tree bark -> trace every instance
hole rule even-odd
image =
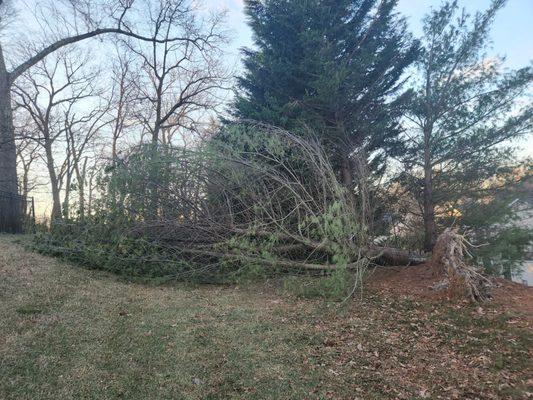
[[[94,174],[91,170],[91,174],[89,175],[88,188],[88,197],[87,214],[90,215],[91,215],[92,211],[92,207],[93,187],[93,182]],[[115,199],[114,195],[113,197],[113,201]]]
[[[348,155],[343,155],[342,161],[341,164],[341,172],[343,185],[348,189],[352,188],[353,182],[353,178],[351,164]]]
[[[25,163],[23,163],[23,171],[21,188],[20,193],[24,198],[27,198],[29,193],[29,167],[30,166]]]
[[[0,46],[0,190],[16,194],[18,193],[18,186],[16,160],[16,149],[14,136],[13,119],[11,104],[11,78],[6,68],[1,45]]]
[[[79,159],[75,158],[74,163],[74,169],[78,186],[79,212],[79,217],[82,221],[85,216],[85,185],[86,171],[87,157],[85,159],[81,168],[80,169]]]
[[[61,219],[61,205],[60,192],[58,180],[55,168],[54,158],[52,152],[51,143],[45,142],[46,162],[49,174],[53,203],[51,218],[52,223],[56,220]]]
[[[429,126],[424,129],[424,177],[423,208],[424,232],[424,247],[426,251],[432,251],[436,240],[436,225],[434,208],[435,208],[433,196],[433,184],[430,143],[431,131],[431,127]]]

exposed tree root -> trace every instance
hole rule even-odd
[[[488,300],[491,296],[490,291],[492,285],[490,279],[479,272],[477,268],[465,262],[465,256],[469,254],[467,247],[469,243],[464,236],[459,234],[457,229],[447,228],[438,238],[433,251],[432,263],[436,276],[444,276],[443,280],[434,285],[432,289],[441,290],[446,288],[452,292],[459,292],[468,296],[471,300],[475,302]]]

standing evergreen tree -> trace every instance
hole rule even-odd
[[[379,171],[383,167],[384,155],[397,149],[400,130],[399,119],[406,106],[408,96],[402,92],[402,74],[418,55],[418,44],[412,41],[406,30],[406,22],[394,13],[396,0],[246,0],[246,13],[254,33],[255,49],[244,49],[245,74],[239,80],[239,91],[234,106],[234,117],[257,120],[302,133],[313,132],[324,144],[339,175],[346,188],[354,185],[354,152],[360,152],[370,162],[372,170]]]
[[[502,72],[502,58],[487,57],[490,27],[498,10],[504,6],[506,0],[494,0],[488,10],[476,13],[472,18],[464,10],[460,11],[456,0],[445,2],[441,8],[432,11],[424,20],[423,55],[417,65],[420,77],[413,105],[408,116],[409,128],[406,132],[406,141],[408,149],[405,153],[403,181],[420,203],[423,213],[425,240],[425,249],[431,250],[435,242],[437,230],[436,218],[449,216],[466,219],[468,210],[478,209],[494,199],[502,199],[495,194],[506,186],[496,183],[495,176],[512,171],[513,151],[505,144],[530,132],[533,126],[533,109],[530,104],[519,104],[532,81],[533,73],[531,66],[509,72]]]

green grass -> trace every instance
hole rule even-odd
[[[102,272],[86,270],[26,251],[9,236],[0,236],[0,399],[305,399],[352,398],[371,399],[440,397],[445,398],[521,398],[525,396],[530,332],[521,327],[509,328],[504,315],[489,319],[475,317],[475,309],[462,310],[370,295],[342,306],[320,300],[307,300],[288,295],[278,283],[250,284],[244,287],[228,286],[189,286],[178,284],[160,286],[127,282]]]

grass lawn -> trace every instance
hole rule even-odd
[[[27,251],[14,241],[24,238],[0,235],[0,399],[354,399],[479,398],[484,399],[531,398],[531,334],[530,319],[510,310],[503,311],[491,306],[479,307],[416,301],[408,296],[388,296],[368,290],[363,297],[341,305],[320,300],[298,299],[283,291],[279,283],[269,282],[242,287],[230,286],[151,285],[127,282],[110,274],[83,269]]]

